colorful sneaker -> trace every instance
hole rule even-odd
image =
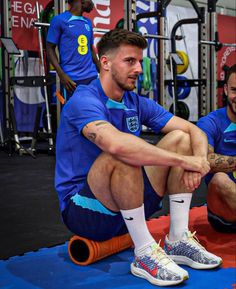
[[[188,279],[188,272],[181,268],[176,264],[166,255],[164,251],[159,245],[155,243],[155,244],[151,245],[146,251],[145,249],[145,254],[140,256],[135,256],[135,260],[131,265],[131,271],[133,275],[143,278],[147,280],[151,283],[155,285],[162,286],[166,286],[175,285],[180,283]]]
[[[164,249],[167,255],[178,264],[187,265],[195,269],[210,269],[218,267],[222,264],[222,259],[219,257],[207,251],[199,242],[195,235],[197,232],[191,233],[189,230],[184,233],[183,239],[178,241],[169,241],[166,235]]]

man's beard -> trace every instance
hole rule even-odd
[[[227,99],[227,104],[233,114],[236,116],[236,109],[233,108],[233,103],[236,104],[236,101],[232,100],[232,103],[230,102],[228,98]]]
[[[121,80],[119,76],[121,74],[119,73],[115,71],[115,72],[112,73],[112,76],[115,81],[122,90],[131,91],[135,89],[136,87],[136,85],[135,84],[131,84],[125,83],[122,81]]]

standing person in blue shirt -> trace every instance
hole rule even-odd
[[[74,233],[83,237],[98,241],[108,240],[115,236],[129,232],[135,247],[134,252],[135,258],[131,265],[131,273],[160,286],[175,285],[188,279],[188,272],[177,265],[173,260],[181,264],[185,264],[197,269],[208,269],[218,267],[223,261],[203,248],[188,229],[189,211],[192,193],[199,185],[202,178],[210,169],[207,159],[207,138],[201,130],[189,122],[172,115],[151,99],[140,97],[133,92],[138,76],[142,71],[141,66],[143,51],[147,46],[146,39],[139,34],[121,29],[110,30],[103,36],[97,45],[100,62],[100,79],[95,80],[86,86],[79,86],[63,109],[57,134],[55,187],[58,193],[63,220],[67,227]],[[170,194],[170,231],[165,240],[165,252],[153,238],[148,229],[145,220],[158,210],[165,191]],[[152,128],[157,133],[161,131],[166,134],[155,147],[140,138],[142,125]]]
[[[68,100],[73,93],[77,85],[82,84],[87,84],[89,83],[98,76],[99,63],[93,47],[93,29],[91,20],[81,15],[85,12],[90,13],[94,6],[92,0],[69,0],[70,9],[54,17],[51,21],[47,36],[47,53],[49,60],[54,67],[60,79],[60,80],[66,91],[64,97]],[[56,46],[58,47],[59,51],[60,64],[56,53]]]
[[[236,233],[236,64],[229,68],[226,77],[226,83],[224,86],[224,91],[227,98],[227,106],[219,109],[210,113],[206,116],[200,119],[197,124],[206,134],[208,138],[209,147],[208,158],[211,168],[210,174],[206,176],[206,182],[208,186],[207,204],[208,208],[208,220],[217,231]]]

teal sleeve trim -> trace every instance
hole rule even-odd
[[[123,99],[122,102],[117,102],[111,99],[108,99],[106,103],[106,107],[109,109],[117,109],[129,111],[135,111],[137,110],[127,108],[126,104],[125,106]]]
[[[235,123],[231,123],[224,132],[224,133],[229,132],[231,132],[236,131],[236,124]]]
[[[71,18],[67,21],[69,22],[74,20],[78,20],[83,21],[87,23],[89,22],[82,16],[73,16],[75,15],[71,16]]]

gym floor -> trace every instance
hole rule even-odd
[[[71,234],[62,223],[60,218],[58,200],[53,185],[55,157],[44,154],[37,155],[36,160],[29,156],[20,156],[14,153],[10,158],[4,151],[0,151],[0,181],[1,185],[0,190],[1,199],[0,222],[0,238],[1,242],[0,251],[0,259],[6,258],[41,248],[55,245],[66,241],[70,238]]]
[[[115,288],[124,289],[128,288],[145,289],[157,288],[145,280],[134,277],[130,272],[130,266],[133,256],[133,249],[128,249],[87,266],[79,266],[73,263],[68,254],[68,242],[73,234],[66,229],[61,220],[59,212],[59,205],[56,193],[54,189],[54,176],[55,156],[50,156],[45,153],[38,153],[35,160],[28,155],[20,156],[15,153],[9,157],[6,151],[0,150],[0,191],[1,199],[0,222],[0,238],[1,242],[0,251],[0,288],[7,289],[54,289],[75,288],[86,289]],[[197,231],[200,242],[209,250],[223,258],[223,267],[215,270],[196,270],[189,268],[185,268],[190,273],[190,279],[176,287],[180,288],[200,289],[235,289],[235,269],[236,263],[234,251],[236,244],[236,238],[226,234],[217,234],[207,222],[206,207],[201,205],[205,204],[206,196],[206,187],[203,181],[201,185],[196,191],[192,200],[192,207],[196,207],[190,211],[190,230]],[[161,211],[157,212],[149,223],[156,235],[153,235],[156,240],[161,240],[162,246],[164,237],[168,232],[169,225],[168,208],[168,200],[166,196],[163,201],[163,207]],[[159,137],[146,134],[142,137],[153,144]]]

